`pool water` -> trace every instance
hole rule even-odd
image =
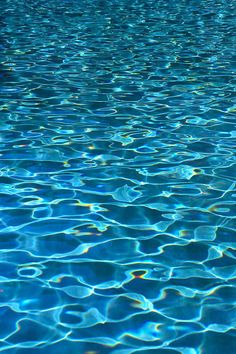
[[[12,354],[207,354],[236,353],[236,283],[236,234],[235,230],[236,202],[236,110],[235,93],[236,35],[235,2],[231,0],[168,0],[109,0],[6,0],[0,2],[1,17],[0,56],[0,250],[0,352]]]

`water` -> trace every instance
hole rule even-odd
[[[0,277],[0,352],[12,354],[180,354],[209,354],[236,353],[236,292],[235,171],[236,122],[235,83],[235,3],[231,0],[184,1],[124,0],[99,1],[59,0],[1,0],[1,69],[0,202],[1,206],[0,239],[1,248]]]

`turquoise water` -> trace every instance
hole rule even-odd
[[[236,160],[235,43],[235,2],[219,0],[194,1],[114,0],[107,1],[51,0],[6,0],[0,2],[1,18],[0,57],[0,214],[0,352],[14,354],[227,354],[236,353],[236,284],[236,234],[235,230],[236,200]]]

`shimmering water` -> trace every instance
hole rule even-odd
[[[235,148],[236,144],[235,61],[235,2],[231,0],[200,1],[103,0],[1,0],[0,5],[1,14],[0,161],[0,248],[0,352],[12,354],[108,354],[209,354],[236,353],[236,283],[236,234],[235,230],[236,192]]]

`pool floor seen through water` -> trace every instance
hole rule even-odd
[[[6,0],[0,2],[0,220],[0,353],[11,354],[236,354],[236,283],[236,222],[236,154],[236,108],[235,95],[236,33],[235,2],[219,0],[133,0],[66,0]]]

